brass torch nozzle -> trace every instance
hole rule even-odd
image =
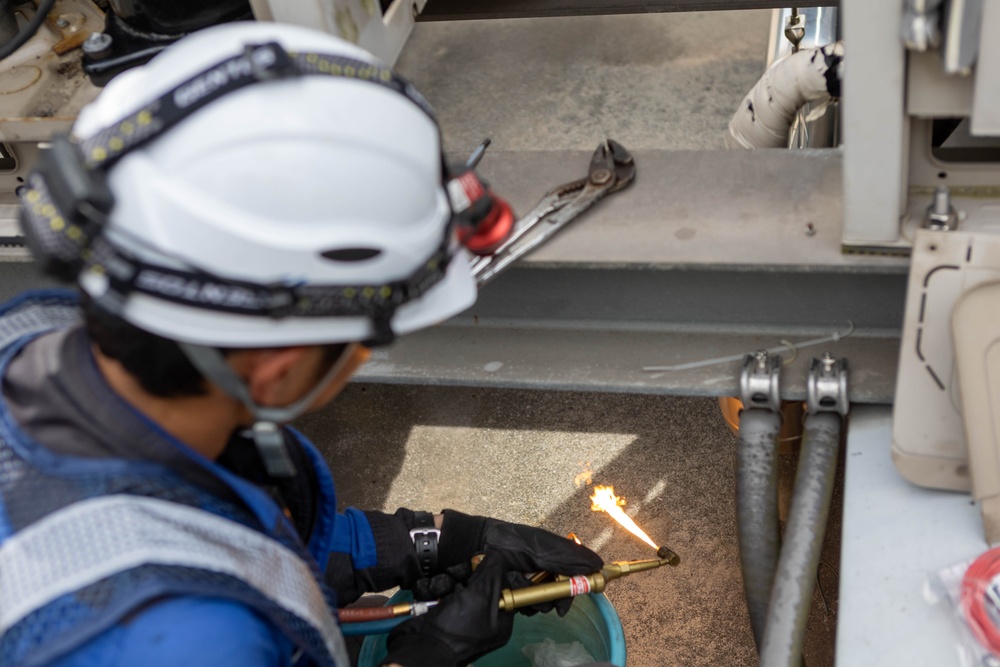
[[[677,566],[680,562],[680,556],[666,546],[660,546],[656,552],[656,557],[667,562],[666,563],[672,566]]]
[[[555,581],[517,589],[502,589],[499,609],[507,611],[592,592],[597,593],[602,592],[609,581],[634,573],[654,569],[670,563],[668,559],[656,559],[621,561],[606,565],[600,572],[572,577],[557,576]]]
[[[590,592],[602,592],[607,584],[602,571],[596,573],[567,578],[561,578],[555,581],[540,584],[518,589],[502,589],[498,607],[504,611],[512,611],[516,609],[574,596]]]

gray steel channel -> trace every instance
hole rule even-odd
[[[442,20],[547,17],[662,12],[683,12],[729,10],[770,9],[787,7],[787,3],[774,0],[670,0],[662,2],[652,2],[645,0],[483,0],[476,2],[469,2],[462,0],[429,0],[418,20]],[[827,0],[823,2],[797,2],[796,7],[835,6],[839,3],[835,0]]]
[[[826,351],[849,359],[852,367],[851,402],[884,403],[892,401],[906,283],[906,273],[876,270],[850,272],[831,268],[722,266],[548,268],[522,265],[501,276],[483,291],[476,306],[443,326],[408,336],[388,350],[378,350],[360,376],[367,381],[715,396],[737,396],[742,354],[792,343],[781,355],[791,362],[783,371],[782,398],[803,401],[809,359]],[[794,344],[849,330],[853,322],[853,333],[837,342],[798,350]],[[655,365],[685,365],[731,355],[732,361],[651,373],[642,368]]]

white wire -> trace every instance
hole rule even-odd
[[[780,341],[785,344],[766,349],[769,354],[776,354],[787,351],[794,350],[797,356],[797,351],[803,348],[839,341],[852,335],[855,330],[854,322],[848,319],[848,329],[844,332],[835,332],[831,335],[796,343],[784,340]],[[642,370],[646,372],[659,373],[688,370],[743,360],[748,353],[732,355],[667,366],[644,366]]]

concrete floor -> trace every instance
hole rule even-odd
[[[589,486],[577,487],[573,478],[586,469],[593,471],[593,484],[612,484],[628,501],[628,513],[658,543],[669,545],[682,556],[682,564],[614,582],[606,593],[620,614],[628,643],[630,667],[755,664],[755,654],[742,592],[734,517],[734,441],[714,400],[639,396],[362,385],[354,385],[330,409],[301,421],[305,431],[317,439],[334,470],[342,503],[392,510],[399,506],[433,509],[451,508],[542,526],[562,535],[572,530],[607,560],[649,558],[652,550],[601,514],[590,511]]]
[[[595,484],[612,484],[628,501],[627,510],[655,541],[673,547],[683,558],[680,568],[665,568],[612,583],[607,592],[621,617],[628,645],[628,667],[755,665],[756,657],[742,590],[734,516],[734,439],[713,399],[354,384],[329,408],[298,423],[323,449],[336,475],[341,503],[392,511],[399,506],[437,510],[447,507],[543,526],[558,533],[576,532],[608,561],[649,557],[649,548],[590,508],[589,489],[574,486],[576,475],[590,469]],[[588,149],[608,135],[630,148],[721,149],[729,116],[762,72],[771,12],[755,11],[418,24],[397,66],[437,108],[447,150],[464,155],[488,135],[494,140],[490,151]],[[807,658],[810,667],[831,666],[836,584],[836,548],[834,542],[819,573],[828,600],[815,596]]]

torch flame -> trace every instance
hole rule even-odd
[[[574,481],[575,486],[579,488],[585,484],[589,486],[592,482],[593,473],[590,467],[590,462],[588,461],[584,463],[580,462],[584,470],[575,476]]]
[[[632,519],[625,514],[621,507],[625,504],[625,500],[615,495],[613,486],[603,486],[599,485],[594,487],[594,492],[591,498],[593,511],[603,511],[607,513],[626,529],[655,549],[659,548],[642,529],[638,527]]]

